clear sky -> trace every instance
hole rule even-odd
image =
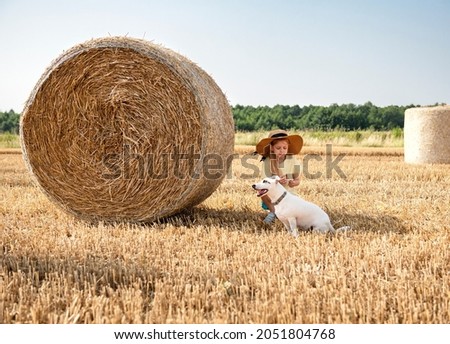
[[[165,46],[184,55],[196,63],[212,76],[226,95],[232,105],[299,105],[362,104],[369,101],[378,106],[396,105],[450,103],[450,0],[353,0],[184,0],[75,0],[0,0],[0,111],[14,110],[20,113],[33,88],[44,71],[64,50],[90,39],[109,36],[126,36],[146,39]]]

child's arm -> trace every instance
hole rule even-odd
[[[293,187],[298,186],[300,182],[299,179],[293,179],[289,180],[289,184],[288,182],[289,187]]]
[[[292,179],[289,179],[288,183],[289,187],[293,187],[298,186],[300,182],[300,178],[299,174],[294,174]]]
[[[294,157],[292,157],[292,163],[293,163],[291,167],[292,171],[292,179],[289,179],[288,181],[288,185],[289,187],[293,187],[298,186],[300,182],[301,168],[300,162]]]

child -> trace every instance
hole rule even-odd
[[[261,177],[263,178],[278,175],[281,179],[279,182],[288,190],[292,192],[292,188],[299,185],[300,169],[300,163],[293,155],[300,153],[303,143],[302,137],[298,135],[290,135],[284,130],[272,130],[267,138],[262,139],[256,146],[256,152],[261,155],[263,163]],[[262,208],[269,211],[263,222],[269,224],[273,223],[275,219],[274,207],[268,196],[262,196]]]

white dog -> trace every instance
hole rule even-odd
[[[347,230],[351,227],[345,226],[335,230],[332,225],[328,216],[320,207],[297,196],[287,191],[281,183],[279,183],[280,178],[276,176],[264,179],[260,182],[251,186],[258,191],[257,196],[260,197],[267,194],[275,208],[275,215],[284,225],[291,234],[296,237],[298,236],[298,228],[303,229],[312,229],[323,233]]]

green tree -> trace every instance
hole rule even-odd
[[[12,110],[8,111],[10,112],[0,112],[0,133],[7,133],[18,134],[19,132],[19,127],[20,115],[16,113]]]

